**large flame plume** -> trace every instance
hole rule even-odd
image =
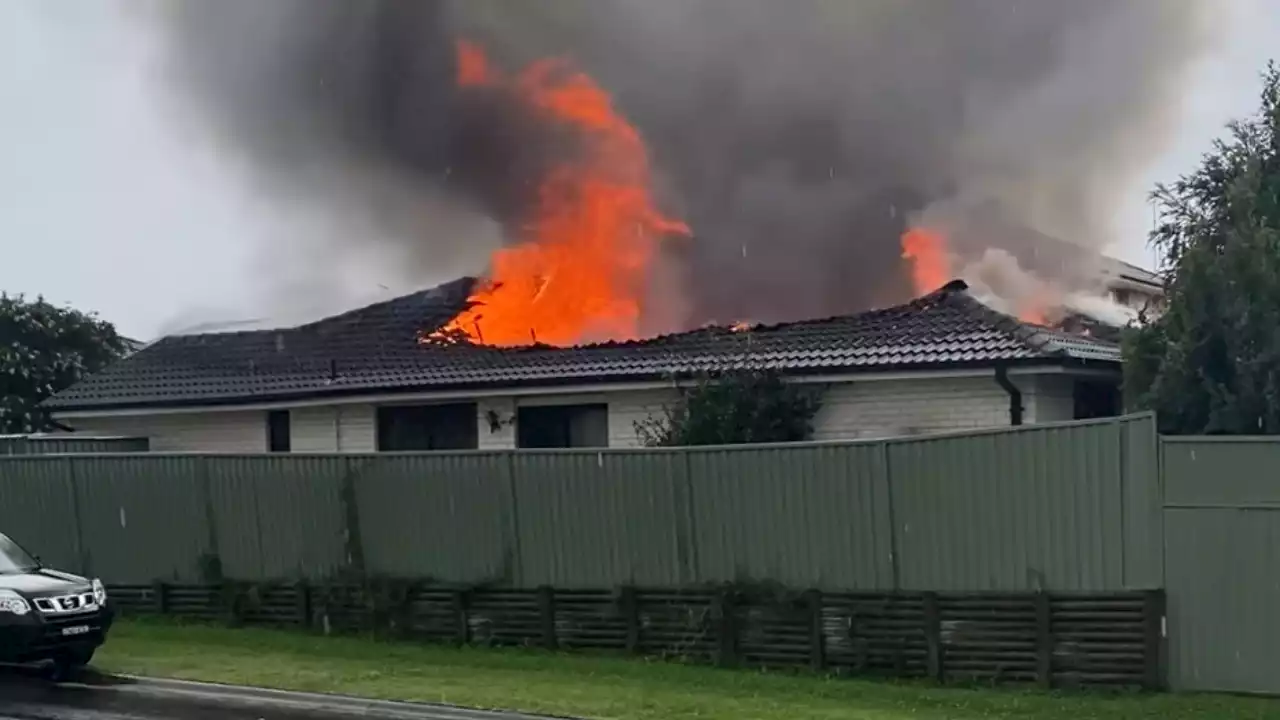
[[[911,224],[944,230],[955,278],[994,248],[1008,251],[1024,268],[1071,291],[1093,287],[1090,264],[1112,242],[1141,240],[1118,235],[1112,221],[1144,191],[1146,171],[1172,138],[1189,70],[1215,39],[1229,5],[1198,0],[864,0],[538,0],[171,0],[157,5],[159,87],[186,137],[206,132],[261,216],[263,283],[278,291],[276,310],[315,300],[336,312],[353,307],[355,289],[407,291],[489,271],[488,288],[452,329],[489,343],[565,342],[677,331],[745,317],[768,323],[855,312],[908,300],[918,290],[904,270],[900,240]],[[696,242],[663,247],[664,218],[651,210],[649,169],[660,178],[662,208],[697,229]],[[1082,248],[1062,262],[1039,262],[1045,236]],[[986,265],[993,295],[1001,297],[1009,259],[992,255]],[[553,229],[588,227],[593,240],[545,242]],[[1001,231],[973,228],[988,205],[1009,220]],[[610,272],[576,276],[578,253]],[[601,264],[593,254],[611,245],[624,257]],[[585,201],[600,186],[616,193],[609,202]],[[583,323],[584,306],[602,319]],[[458,37],[478,42],[458,51]]]
[[[431,338],[460,338],[491,345],[570,345],[586,341],[634,339],[638,336],[643,304],[662,237],[690,234],[686,224],[665,217],[654,207],[648,154],[639,132],[616,110],[611,99],[589,76],[562,60],[538,60],[510,79],[495,68],[479,45],[461,40],[457,45],[457,84],[462,88],[484,88],[506,93],[550,123],[561,126],[577,140],[574,154],[553,165],[536,190],[537,198],[515,231],[517,242],[493,253],[488,275],[470,299],[469,308]]]

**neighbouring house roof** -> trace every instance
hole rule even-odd
[[[1161,292],[1163,288],[1162,280],[1158,274],[1152,271],[1128,262],[1109,257],[1104,257],[1104,262],[1108,271],[1121,278],[1147,286],[1154,292]]]
[[[961,280],[904,305],[847,316],[742,329],[714,327],[642,340],[560,348],[544,346],[501,348],[470,345],[419,344],[418,333],[442,326],[462,308],[474,281],[465,279],[293,328],[166,337],[47,400],[44,407],[60,411],[239,404],[347,394],[453,390],[539,384],[658,380],[677,374],[720,371],[746,366],[770,368],[793,374],[813,374],[1025,364],[1117,365],[1121,356],[1113,343],[1025,324],[999,313],[972,297]]]

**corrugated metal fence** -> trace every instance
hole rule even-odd
[[[1003,431],[841,444],[696,449],[464,453],[428,455],[210,456],[116,455],[0,459],[0,527],[54,564],[99,575],[115,583],[200,582],[218,565],[223,576],[241,579],[329,578],[343,570],[461,583],[495,582],[520,587],[675,586],[750,580],[843,590],[1017,591],[1021,590],[1094,591],[1160,588],[1160,505],[1154,419],[1143,414],[1105,421],[1036,426]]]
[[[0,436],[0,456],[31,455],[46,455],[76,453],[84,454],[93,453],[130,453],[145,452],[149,450],[149,439],[143,438],[91,437],[68,434],[53,434],[49,435],[14,435]]]
[[[1162,438],[1163,459],[1170,682],[1176,689],[1280,694],[1280,438]]]

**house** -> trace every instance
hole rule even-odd
[[[1154,272],[1110,256],[1098,254],[1096,247],[1090,247],[1036,230],[1012,219],[992,205],[969,209],[961,223],[950,227],[952,247],[962,256],[971,260],[982,256],[989,249],[1000,249],[1012,256],[1020,268],[1042,278],[1053,279],[1075,278],[1076,283],[1082,279],[1080,272],[1086,273],[1089,279],[1100,277],[1108,299],[1135,312],[1158,313],[1163,305],[1164,290],[1162,278]]]
[[[815,422],[815,439],[834,440],[1012,425],[1110,415],[1119,412],[1120,351],[1108,341],[1021,323],[980,303],[960,280],[903,305],[848,316],[749,328],[712,327],[639,341],[561,348],[542,346],[506,348],[419,342],[420,333],[440,327],[462,308],[473,282],[466,279],[297,327],[167,337],[47,400],[45,405],[61,423],[82,432],[149,438],[152,451],[219,453],[300,452],[357,452],[535,447],[628,447],[640,444],[635,424],[662,411],[698,373],[747,366],[773,368],[797,382],[823,386],[823,406]]]
[[[1107,285],[1110,298],[1113,302],[1136,311],[1158,312],[1163,307],[1164,291],[1162,280],[1157,274],[1133,264],[1111,258],[1104,258],[1104,269],[1108,277]]]

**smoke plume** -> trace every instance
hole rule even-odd
[[[945,228],[968,262],[979,262],[987,248],[1000,247],[1024,264],[1035,265],[1046,236],[1075,244],[1034,271],[1069,288],[1112,237],[1109,223],[1146,166],[1168,141],[1184,76],[1206,46],[1209,3],[1193,0],[554,0],[516,3],[503,0],[181,0],[166,5],[160,21],[168,42],[164,70],[184,107],[244,157],[261,192],[341,227],[362,224],[339,243],[423,278],[479,271],[556,150],[556,141],[502,102],[463,96],[454,86],[454,39],[474,38],[510,67],[544,56],[568,56],[605,86],[648,141],[664,209],[688,222],[696,237],[671,248],[668,261],[685,301],[683,325],[738,319],[781,320],[849,312],[904,299],[911,291],[902,268],[899,235],[914,220]],[[335,257],[326,248],[303,245],[284,251],[291,266],[320,270]]]

